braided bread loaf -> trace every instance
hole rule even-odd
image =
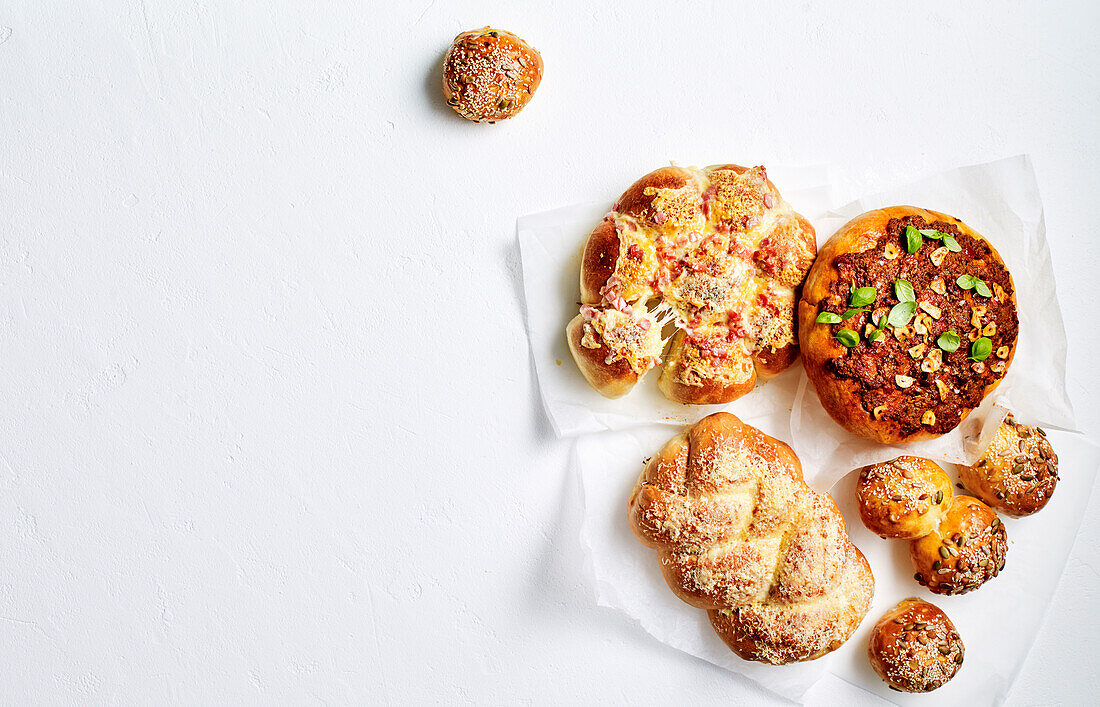
[[[870,606],[875,581],[863,554],[849,541],[843,518],[830,496],[813,492],[804,482],[799,461],[790,448],[725,412],[710,415],[668,442],[648,463],[631,497],[629,515],[632,530],[642,543],[658,550],[661,569],[671,589],[685,602],[708,611],[714,629],[733,651],[745,659],[778,664],[815,659],[839,647],[853,632]]]

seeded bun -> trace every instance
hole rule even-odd
[[[798,309],[798,332],[805,369],[827,412],[846,430],[867,440],[891,444],[935,438],[954,429],[999,384],[1012,360],[1018,333],[1014,284],[1001,258],[986,239],[953,216],[909,206],[898,206],[868,212],[847,223],[826,243],[806,278]],[[899,291],[899,281],[912,286]],[[861,288],[869,299],[856,295]]]
[[[1010,413],[1001,425],[990,444],[972,467],[960,467],[960,480],[966,488],[992,507],[1012,517],[1020,517],[1033,514],[1045,506],[1054,492],[1058,479],[1058,459],[1042,428],[1019,424]]]
[[[943,520],[953,495],[951,479],[939,466],[930,460],[911,456],[902,456],[890,461],[859,468],[859,480],[857,484],[857,500],[861,518],[868,529],[884,538],[912,540],[927,535],[935,530]]]
[[[1004,567],[1007,548],[1007,535],[1003,524],[992,509],[976,498],[961,496],[952,499],[945,516],[937,529],[925,536],[910,542],[910,554],[916,573],[914,578],[934,593],[952,595],[967,594],[998,574]]]
[[[937,689],[954,677],[963,663],[964,646],[955,626],[941,609],[923,600],[909,598],[900,602],[880,619],[872,630],[868,648],[869,657],[872,668],[893,690],[915,693],[928,692]]]
[[[543,75],[543,61],[538,51],[513,33],[487,27],[462,33],[457,36],[445,56],[443,74],[443,91],[448,104],[462,117],[473,121],[491,123],[513,117],[523,109],[534,95]]]

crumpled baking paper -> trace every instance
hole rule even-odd
[[[586,569],[594,585],[598,604],[622,611],[657,640],[750,679],[783,697],[797,701],[827,672],[895,704],[995,704],[1004,701],[1041,626],[1079,528],[1100,461],[1100,450],[1078,435],[1052,431],[1049,436],[1060,459],[1061,479],[1048,505],[1036,515],[1021,519],[1003,518],[1010,543],[1004,571],[977,590],[962,596],[940,597],[916,584],[906,541],[880,539],[862,526],[855,503],[855,474],[846,475],[830,491],[844,515],[850,537],[868,559],[877,583],[872,607],[852,637],[837,650],[816,661],[776,667],[742,660],[733,654],[712,630],[706,613],[679,600],[666,585],[658,566],[657,554],[634,539],[627,522],[628,499],[646,460],[676,433],[667,426],[648,426],[577,438],[571,464],[581,479],[585,504],[581,537],[586,556]],[[871,669],[866,654],[870,631],[879,618],[900,600],[914,595],[942,608],[956,625],[965,645],[965,661],[956,677],[930,696],[908,695],[889,690]],[[775,437],[791,442],[787,422],[781,414],[746,420]],[[948,473],[957,480],[953,467],[947,466]]]
[[[1004,412],[991,414],[995,405],[1013,411],[1021,422],[1072,431],[1077,427],[1065,387],[1066,339],[1045,232],[1042,205],[1029,157],[1019,156],[985,164],[960,168],[855,201],[815,223],[821,242],[853,217],[872,209],[896,205],[913,205],[956,216],[988,239],[1006,262],[1016,288],[1020,330],[1015,357],[999,387],[954,431],[937,439],[898,446],[881,445],[856,438],[831,420],[801,367],[801,377],[790,421],[793,445],[815,487],[825,489],[853,468],[909,454],[956,463],[973,463],[978,455],[981,428],[987,421],[991,427],[999,423]]]
[[[586,433],[627,428],[650,423],[682,424],[692,422],[720,409],[738,414],[789,411],[798,385],[799,366],[797,365],[729,405],[690,406],[668,401],[657,388],[660,367],[650,370],[627,396],[608,401],[589,386],[573,360],[566,341],[565,327],[578,312],[580,258],[587,235],[599,223],[619,194],[615,194],[605,201],[567,207],[518,219],[517,232],[521,255],[528,330],[541,396],[548,416],[558,436],[573,436]],[[769,176],[786,200],[816,226],[832,206],[827,170],[819,167],[790,168],[768,167]]]
[[[999,702],[1006,697],[1042,623],[1081,522],[1100,460],[1100,450],[1081,436],[1055,430],[1074,430],[1075,422],[1065,386],[1065,334],[1057,301],[1038,190],[1028,157],[1022,156],[952,171],[855,202],[832,213],[815,214],[807,194],[785,187],[777,169],[773,174],[790,202],[813,222],[821,244],[852,216],[878,206],[910,204],[956,215],[992,241],[1014,275],[1021,327],[1015,359],[998,390],[956,431],[937,440],[894,448],[854,439],[827,417],[800,365],[731,405],[684,409],[666,402],[652,384],[643,396],[642,385],[622,401],[605,401],[587,386],[568,354],[562,331],[573,314],[578,262],[584,235],[603,213],[600,207],[566,209],[519,220],[531,342],[546,409],[560,436],[614,429],[576,439],[571,465],[582,481],[585,506],[582,542],[599,604],[623,611],[658,640],[746,677],[787,698],[799,701],[817,680],[829,673],[895,704],[927,704],[928,697],[891,692],[871,670],[865,654],[870,630],[881,615],[906,596],[923,597],[944,609],[958,627],[966,647],[966,660],[957,677],[935,693],[936,703]],[[850,537],[868,558],[877,581],[874,603],[854,636],[837,651],[811,664],[768,666],[739,660],[715,635],[704,612],[684,604],[664,585],[655,554],[632,537],[626,521],[628,497],[647,458],[675,433],[668,425],[692,422],[717,409],[725,409],[795,447],[810,485],[831,492],[847,520]],[[854,468],[905,453],[924,455],[942,462],[972,462],[980,437],[994,429],[1008,408],[1023,422],[1047,427],[1060,461],[1062,479],[1046,509],[1026,519],[1004,519],[1010,542],[1005,571],[973,593],[958,597],[937,597],[915,583],[906,542],[881,540],[862,525],[854,501]],[[953,464],[944,468],[957,479]]]

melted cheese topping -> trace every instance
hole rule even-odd
[[[646,314],[642,306],[636,317],[613,309],[598,311],[592,318],[586,317],[581,345],[590,348],[598,348],[602,343],[610,352],[605,363],[609,364],[620,359],[626,360],[635,373],[642,374],[654,366],[659,360],[664,345],[660,335],[660,329]],[[649,329],[644,328],[642,321],[650,322]]]
[[[741,383],[752,378],[753,356],[769,349],[773,351],[794,343],[795,289],[811,266],[816,249],[813,234],[803,232],[800,218],[769,185],[763,166],[739,174],[729,169],[688,170],[694,175],[682,189],[646,187],[642,193],[651,198],[652,217],[609,213],[619,239],[619,252],[613,273],[602,290],[601,311],[621,314],[593,320],[594,334],[599,334],[618,357],[626,358],[637,373],[648,369],[661,356],[660,321],[651,318],[652,326],[642,334],[626,324],[647,311],[644,305],[654,298],[661,298],[660,308],[687,336],[689,345],[677,357],[680,369],[676,378],[689,385],[702,385],[707,379]]]

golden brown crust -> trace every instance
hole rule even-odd
[[[491,123],[513,117],[523,109],[533,96],[541,80],[543,72],[543,61],[538,51],[513,33],[488,27],[459,33],[445,55],[443,73],[443,90],[446,101],[460,116],[473,121]]]
[[[1039,511],[1047,504],[1055,489],[1058,479],[1058,458],[1042,428],[1017,423],[1011,413],[998,429],[992,441],[973,466],[960,466],[960,480],[965,487],[990,506],[1012,517],[1023,517]]]
[[[952,500],[942,522],[937,529],[926,536],[910,541],[910,556],[916,571],[915,578],[934,593],[954,595],[968,593],[999,574],[1004,567],[1007,548],[1007,535],[1004,527],[994,511],[976,498],[960,496]]]
[[[959,220],[934,211],[908,206],[898,206],[866,212],[842,227],[822,248],[805,281],[798,307],[799,339],[804,366],[828,414],[845,429],[865,439],[889,444],[934,438],[954,428],[996,387],[1012,359],[1016,342],[1015,291],[998,253],[985,239]],[[918,263],[918,273],[901,272],[916,281],[918,275],[933,284],[917,293],[918,309],[911,326],[891,328],[876,344],[866,341],[875,317],[885,314],[894,298],[892,283],[879,287],[879,302],[873,310],[858,314],[840,324],[822,324],[815,321],[822,311],[844,310],[846,303],[837,301],[841,290],[846,294],[849,283],[843,279],[837,262],[850,263],[853,256],[879,248],[883,251],[874,261],[883,272],[903,263]],[[954,266],[960,272],[937,270],[943,262],[958,263],[980,251],[964,266],[1003,272],[1008,286],[993,294],[1006,312],[1002,321],[987,321],[978,316],[978,327],[957,332],[962,340],[957,353],[944,352],[937,346],[939,321],[957,320],[962,313],[954,310],[962,300],[968,319],[981,298],[955,284],[964,264]],[[907,221],[950,230],[964,247],[961,256],[955,259],[945,246],[939,254],[929,238],[915,256],[906,255],[904,240],[894,243],[889,232]],[[984,330],[991,331],[997,353],[981,363],[967,361],[970,344]],[[916,376],[893,376],[897,362],[907,360],[893,351],[903,342],[913,362],[906,370],[921,364]],[[860,336],[856,348],[848,349],[834,338],[836,329],[851,328]],[[958,387],[946,380],[949,370],[955,381],[985,380],[962,401]],[[885,344],[883,361],[877,362],[875,350]],[[846,373],[838,373],[837,364],[849,361]],[[852,371],[869,376],[862,385]]]
[[[620,240],[612,221],[604,220],[591,233],[586,242],[582,257],[582,265],[580,273],[580,283],[581,301],[585,304],[598,304],[602,298],[600,291],[614,272],[620,249]]]
[[[860,515],[867,528],[886,539],[916,539],[931,533],[942,522],[953,493],[951,480],[941,467],[930,460],[911,456],[902,456],[892,460],[860,468],[856,494]]]
[[[977,499],[968,496],[954,497],[950,480],[942,469],[930,460],[909,456],[902,456],[890,461],[860,468],[856,492],[861,519],[869,529],[882,537],[910,540],[910,555],[915,571],[914,579],[936,594],[963,594],[976,589],[1003,570],[1007,548],[1007,535],[1003,524],[992,509]]]
[[[725,412],[709,416],[671,440],[649,461],[630,498],[629,525],[642,544],[657,550],[660,567],[668,585],[684,602],[708,611],[717,634],[742,658],[778,664],[814,659],[836,648],[850,636],[868,609],[873,593],[873,577],[865,558],[849,540],[842,516],[830,496],[813,492],[803,481],[800,464],[792,449]]]
[[[658,328],[675,325],[677,333],[658,386],[670,400],[687,404],[729,403],[790,366],[798,355],[795,312],[798,286],[812,263],[817,242],[811,225],[784,201],[761,167],[747,168],[736,165],[720,165],[702,169],[669,166],[645,175],[626,190],[612,210],[588,237],[582,259],[580,278],[581,304],[603,312],[612,309],[635,316],[645,304]],[[613,370],[597,378],[605,388]],[[582,368],[600,365],[591,359]]]
[[[751,358],[740,349],[731,350],[731,354],[715,362],[704,356],[683,331],[677,331],[666,356],[666,363],[657,384],[665,397],[672,401],[687,404],[719,404],[733,400],[751,391],[755,386],[757,377]]]
[[[602,395],[609,398],[617,398],[629,392],[637,382],[639,377],[631,368],[630,364],[625,359],[619,358],[607,364],[610,350],[600,340],[598,348],[589,348],[581,344],[584,336],[584,318],[578,314],[567,326],[567,338],[571,354],[590,385]]]
[[[913,597],[900,602],[880,619],[872,630],[868,646],[868,653],[872,669],[894,690],[916,693],[935,690],[953,678],[963,663],[965,649],[955,626],[942,610],[930,603]]]

